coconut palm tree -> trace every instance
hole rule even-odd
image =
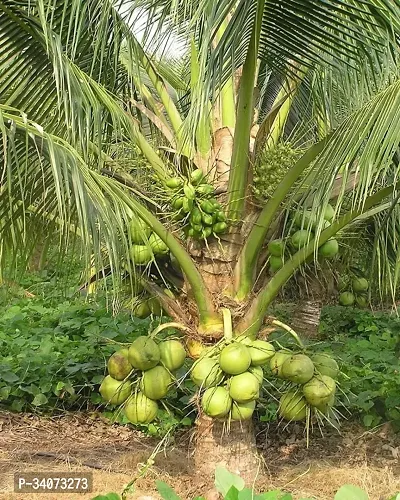
[[[354,221],[375,211],[391,209],[397,202],[397,164],[393,161],[399,145],[400,83],[396,55],[400,19],[398,3],[390,0],[338,1],[255,0],[188,2],[184,0],[117,4],[107,1],[36,0],[28,2],[0,1],[0,26],[1,242],[3,265],[21,266],[44,235],[57,234],[61,253],[77,238],[89,268],[111,276],[116,290],[125,269],[151,294],[156,296],[166,311],[184,330],[190,355],[194,357],[200,345],[242,334],[255,338],[262,330],[267,309],[284,285],[308,262],[322,258],[320,249]],[[229,439],[219,440],[222,424],[199,417],[196,464],[203,468],[222,462],[243,473],[258,469],[251,423],[232,425]],[[295,149],[302,151],[280,170],[263,202],[253,197],[253,171],[261,151],[275,152],[291,132],[296,136]],[[267,243],[277,238],[290,239],[297,213],[308,236],[296,247],[288,245],[282,260],[272,273]],[[182,44],[184,56],[178,61],[159,55],[170,32]],[[148,226],[172,257],[155,258],[157,248],[146,240]],[[131,26],[144,18],[146,28],[140,44]],[[143,237],[142,245],[133,247],[130,226]],[[332,199],[335,206],[329,226],[323,218]],[[313,221],[312,226],[304,224],[304,208]],[[175,299],[164,290],[173,285]]]

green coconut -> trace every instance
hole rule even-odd
[[[131,246],[130,251],[130,256],[132,260],[135,265],[145,265],[152,261],[153,257],[152,253],[150,248],[144,245],[136,245],[136,244]]]
[[[277,272],[283,265],[284,262],[283,261],[282,257],[278,257],[271,255],[269,260],[269,264],[270,268],[273,273]]]
[[[258,340],[253,341],[248,348],[250,352],[251,360],[251,366],[260,366],[266,364],[269,359],[275,354],[275,349],[273,345],[269,342],[257,339]]]
[[[129,361],[128,356],[129,349],[125,348],[118,351],[113,354],[109,359],[107,365],[109,375],[116,380],[120,381],[125,379],[129,375],[133,368]]]
[[[278,411],[280,416],[286,420],[291,421],[296,421],[305,420],[307,413],[307,403],[305,399],[299,391],[293,390],[286,393],[281,397]]]
[[[324,215],[324,219],[327,221],[331,222],[333,220],[335,213],[335,211],[333,207],[329,204],[328,204],[325,209]]]
[[[232,375],[236,375],[245,372],[249,367],[251,363],[251,357],[250,352],[246,345],[240,342],[235,342],[230,344],[223,348],[220,354],[219,359],[219,363],[222,370],[226,373]]]
[[[301,354],[295,354],[284,361],[282,368],[282,377],[295,383],[299,384],[303,384],[309,381],[313,377],[314,371],[314,365],[312,361],[308,356]]]
[[[303,386],[303,393],[305,398],[310,405],[318,407],[325,404],[330,401],[331,397],[335,394],[336,384],[334,380],[330,377],[326,375],[317,375],[308,382]]]
[[[343,306],[351,306],[354,304],[355,298],[352,292],[342,292],[339,297],[339,303]]]
[[[154,254],[157,255],[164,255],[169,253],[169,249],[167,245],[164,242],[156,233],[152,233],[150,237],[149,238],[149,243]]]
[[[325,415],[328,414],[333,407],[335,403],[335,394],[332,394],[328,400],[327,400],[323,403],[319,405],[315,406],[315,408]]]
[[[113,379],[109,374],[103,380],[100,386],[99,391],[104,400],[111,404],[120,405],[128,398],[131,393],[131,383],[127,381],[124,382]]]
[[[174,340],[167,340],[159,343],[160,357],[161,361],[165,368],[166,368],[170,371],[175,371],[182,367],[185,361],[186,357],[186,352],[184,347],[180,341]]]
[[[309,210],[305,210],[307,211],[301,212],[296,214],[294,218],[294,225],[298,227],[299,228],[303,228],[310,229],[314,227],[316,223],[316,219],[315,214],[314,214]],[[308,231],[306,231],[307,233],[308,235]]]
[[[151,311],[147,300],[142,300],[139,302],[135,303],[132,310],[132,314],[136,317],[143,319],[147,318],[151,313]]]
[[[249,372],[245,372],[238,375],[234,376],[230,379],[229,387],[229,391],[230,397],[234,400],[239,403],[243,403],[257,399],[259,395],[260,384],[256,376]]]
[[[254,412],[256,404],[255,400],[244,403],[239,403],[235,401],[233,402],[231,410],[231,420],[235,421],[244,420],[249,420],[252,416]]]
[[[298,230],[292,235],[291,240],[291,245],[297,250],[305,246],[309,241],[310,237],[310,233],[306,230]]]
[[[327,354],[323,353],[318,353],[312,357],[312,360],[316,369],[317,373],[321,375],[327,375],[332,378],[336,379],[339,373],[339,367],[335,359]]]
[[[156,417],[158,409],[158,405],[156,401],[150,399],[140,392],[138,392],[129,400],[125,406],[124,411],[127,418],[131,423],[136,424],[146,424],[152,422]]]
[[[220,368],[218,361],[209,357],[203,357],[194,363],[191,372],[191,379],[197,386],[205,388],[211,387],[217,385],[221,382],[223,378],[223,374]]]
[[[271,256],[280,257],[283,255],[284,251],[284,243],[281,239],[276,239],[269,242],[267,247],[269,252]]]
[[[228,391],[223,387],[209,387],[204,393],[202,397],[201,404],[203,410],[208,416],[216,418],[220,418],[226,416],[230,412],[232,405],[232,400],[230,396]]]
[[[335,239],[330,239],[319,248],[318,252],[321,257],[326,258],[332,258],[334,257],[338,254],[339,250],[339,245],[337,240]]]
[[[138,244],[142,243],[150,236],[151,232],[151,228],[140,218],[136,218],[131,221],[129,225],[129,232],[130,238],[132,242]]]
[[[128,355],[129,361],[133,367],[142,370],[148,370],[154,367],[159,363],[160,359],[160,351],[157,344],[150,338],[146,336],[140,336],[131,344]]]
[[[153,400],[158,400],[166,396],[168,392],[169,386],[171,385],[172,381],[170,373],[164,367],[159,365],[144,372],[142,378],[140,385],[141,391],[149,398]]]
[[[250,366],[249,368],[249,372],[253,374],[257,379],[261,387],[264,379],[264,373],[262,368],[260,367],[262,366]]]
[[[272,374],[280,378],[282,378],[282,366],[285,361],[289,358],[290,358],[292,354],[290,352],[281,350],[276,352],[274,356],[270,359],[270,368],[272,372]]]
[[[356,299],[356,303],[360,308],[364,308],[368,307],[369,302],[368,301],[367,297],[362,295],[357,295],[355,301]]]
[[[356,278],[352,280],[352,287],[354,292],[358,293],[367,291],[369,287],[369,283],[367,279],[363,278]]]

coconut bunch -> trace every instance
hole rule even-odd
[[[342,281],[339,285],[339,291],[341,292],[339,296],[339,301],[340,305],[347,306],[352,306],[355,304],[361,308],[366,308],[368,305],[368,299],[366,295],[369,288],[369,281],[364,277],[354,277],[350,282]]]
[[[279,406],[279,415],[286,420],[291,421],[305,420],[308,415],[317,414],[328,415],[335,404],[336,382],[339,372],[338,364],[332,357],[324,353],[316,354],[310,357],[302,353],[297,354],[287,350],[279,350],[270,360],[271,374],[289,383],[289,388],[281,395]]]
[[[207,183],[203,173],[200,169],[196,169],[190,175],[189,181],[179,177],[174,177],[165,182],[170,191],[170,201],[173,211],[174,218],[183,224],[185,235],[195,239],[205,239],[225,232],[227,228],[227,224],[226,217],[219,202],[216,200],[213,186]]]
[[[284,262],[285,252],[289,255],[299,250],[308,244],[310,240],[314,238],[314,232],[317,227],[318,222],[315,215],[311,210],[306,210],[296,214],[292,221],[294,230],[291,236],[285,242],[282,238],[273,240],[268,243],[269,263],[269,269],[272,274],[276,272],[283,266]],[[339,253],[339,245],[337,239],[331,238],[319,248],[318,253],[321,258],[328,259],[334,258]],[[331,205],[327,205],[324,215],[324,221],[323,230],[330,225],[334,216],[334,210]]]
[[[143,266],[147,265],[155,259],[161,258],[169,253],[169,249],[160,237],[155,233],[151,229],[146,223],[139,218],[131,219],[128,229],[130,239],[133,244],[130,249],[130,256],[132,261],[135,266]]]
[[[227,418],[234,421],[250,419],[254,411],[263,381],[263,367],[275,353],[275,349],[271,343],[261,340],[253,340],[243,337],[230,342],[225,342],[213,348],[207,349],[193,365],[190,374],[192,381],[199,387],[201,395],[201,406],[204,413],[213,418]]]
[[[161,304],[157,297],[149,295],[146,291],[142,289],[141,293],[135,296],[124,301],[122,305],[124,309],[129,310],[133,316],[143,319],[147,318],[151,315],[158,316],[162,316],[163,309]],[[169,289],[164,289],[164,293],[173,298],[174,297],[173,292]]]
[[[153,421],[156,417],[158,409],[158,402],[167,396],[169,390],[175,380],[174,373],[183,366],[186,358],[186,350],[180,341],[172,339],[159,342],[147,336],[140,336],[127,348],[122,349],[114,353],[107,362],[108,374],[102,382],[99,391],[104,400],[111,404],[118,405],[124,405],[124,412],[129,421],[135,424],[145,424]]]

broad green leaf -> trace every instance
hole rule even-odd
[[[40,393],[36,395],[33,400],[32,403],[34,406],[40,406],[46,404],[48,401],[48,399],[45,394]]]
[[[225,496],[224,494],[224,500],[239,500],[239,495],[240,491],[234,486],[231,486]]]
[[[238,491],[242,490],[244,488],[245,484],[244,480],[240,476],[233,474],[223,467],[217,467],[215,473],[215,486],[218,492],[225,496],[228,492],[232,486],[235,486]]]
[[[156,485],[157,489],[161,496],[164,500],[181,500],[180,498],[170,486],[164,482],[160,480],[156,481]]]
[[[115,493],[109,493],[105,495],[99,495],[95,497],[92,498],[92,500],[121,500],[121,496]]]
[[[348,484],[341,487],[335,495],[334,500],[369,500],[369,497],[366,492],[357,486]]]

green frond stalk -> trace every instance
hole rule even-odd
[[[276,219],[277,213],[281,210],[281,205],[285,198],[304,171],[315,159],[325,147],[326,140],[322,140],[310,148],[297,162],[289,171],[282,180],[275,191],[274,195],[269,199],[252,228],[240,255],[234,271],[234,291],[233,295],[236,300],[241,301],[247,299],[252,289],[254,282],[257,263],[259,254],[264,243],[272,222]]]
[[[236,221],[240,220],[242,216],[245,203],[246,190],[248,183],[249,151],[249,146],[250,136],[254,113],[254,90],[257,67],[258,52],[265,0],[258,0],[257,5],[257,10],[251,38],[242,72],[238,97],[236,124],[233,143],[233,148],[231,166],[228,187],[228,216],[231,220]]]
[[[237,326],[236,330],[236,334],[245,334],[249,336],[255,336],[260,329],[264,319],[267,309],[284,285],[293,275],[298,268],[314,256],[317,248],[321,246],[358,217],[380,203],[400,187],[400,183],[395,184],[397,185],[384,188],[367,198],[362,208],[348,212],[321,233],[318,242],[314,239],[292,256],[273,277],[258,293],[247,312]]]
[[[234,128],[236,121],[235,98],[234,83],[234,79],[233,75],[228,77],[226,83],[222,87],[220,94],[221,119],[221,123],[222,127]],[[228,22],[225,20],[221,25],[217,33],[217,40],[221,39],[222,36],[227,26]]]

